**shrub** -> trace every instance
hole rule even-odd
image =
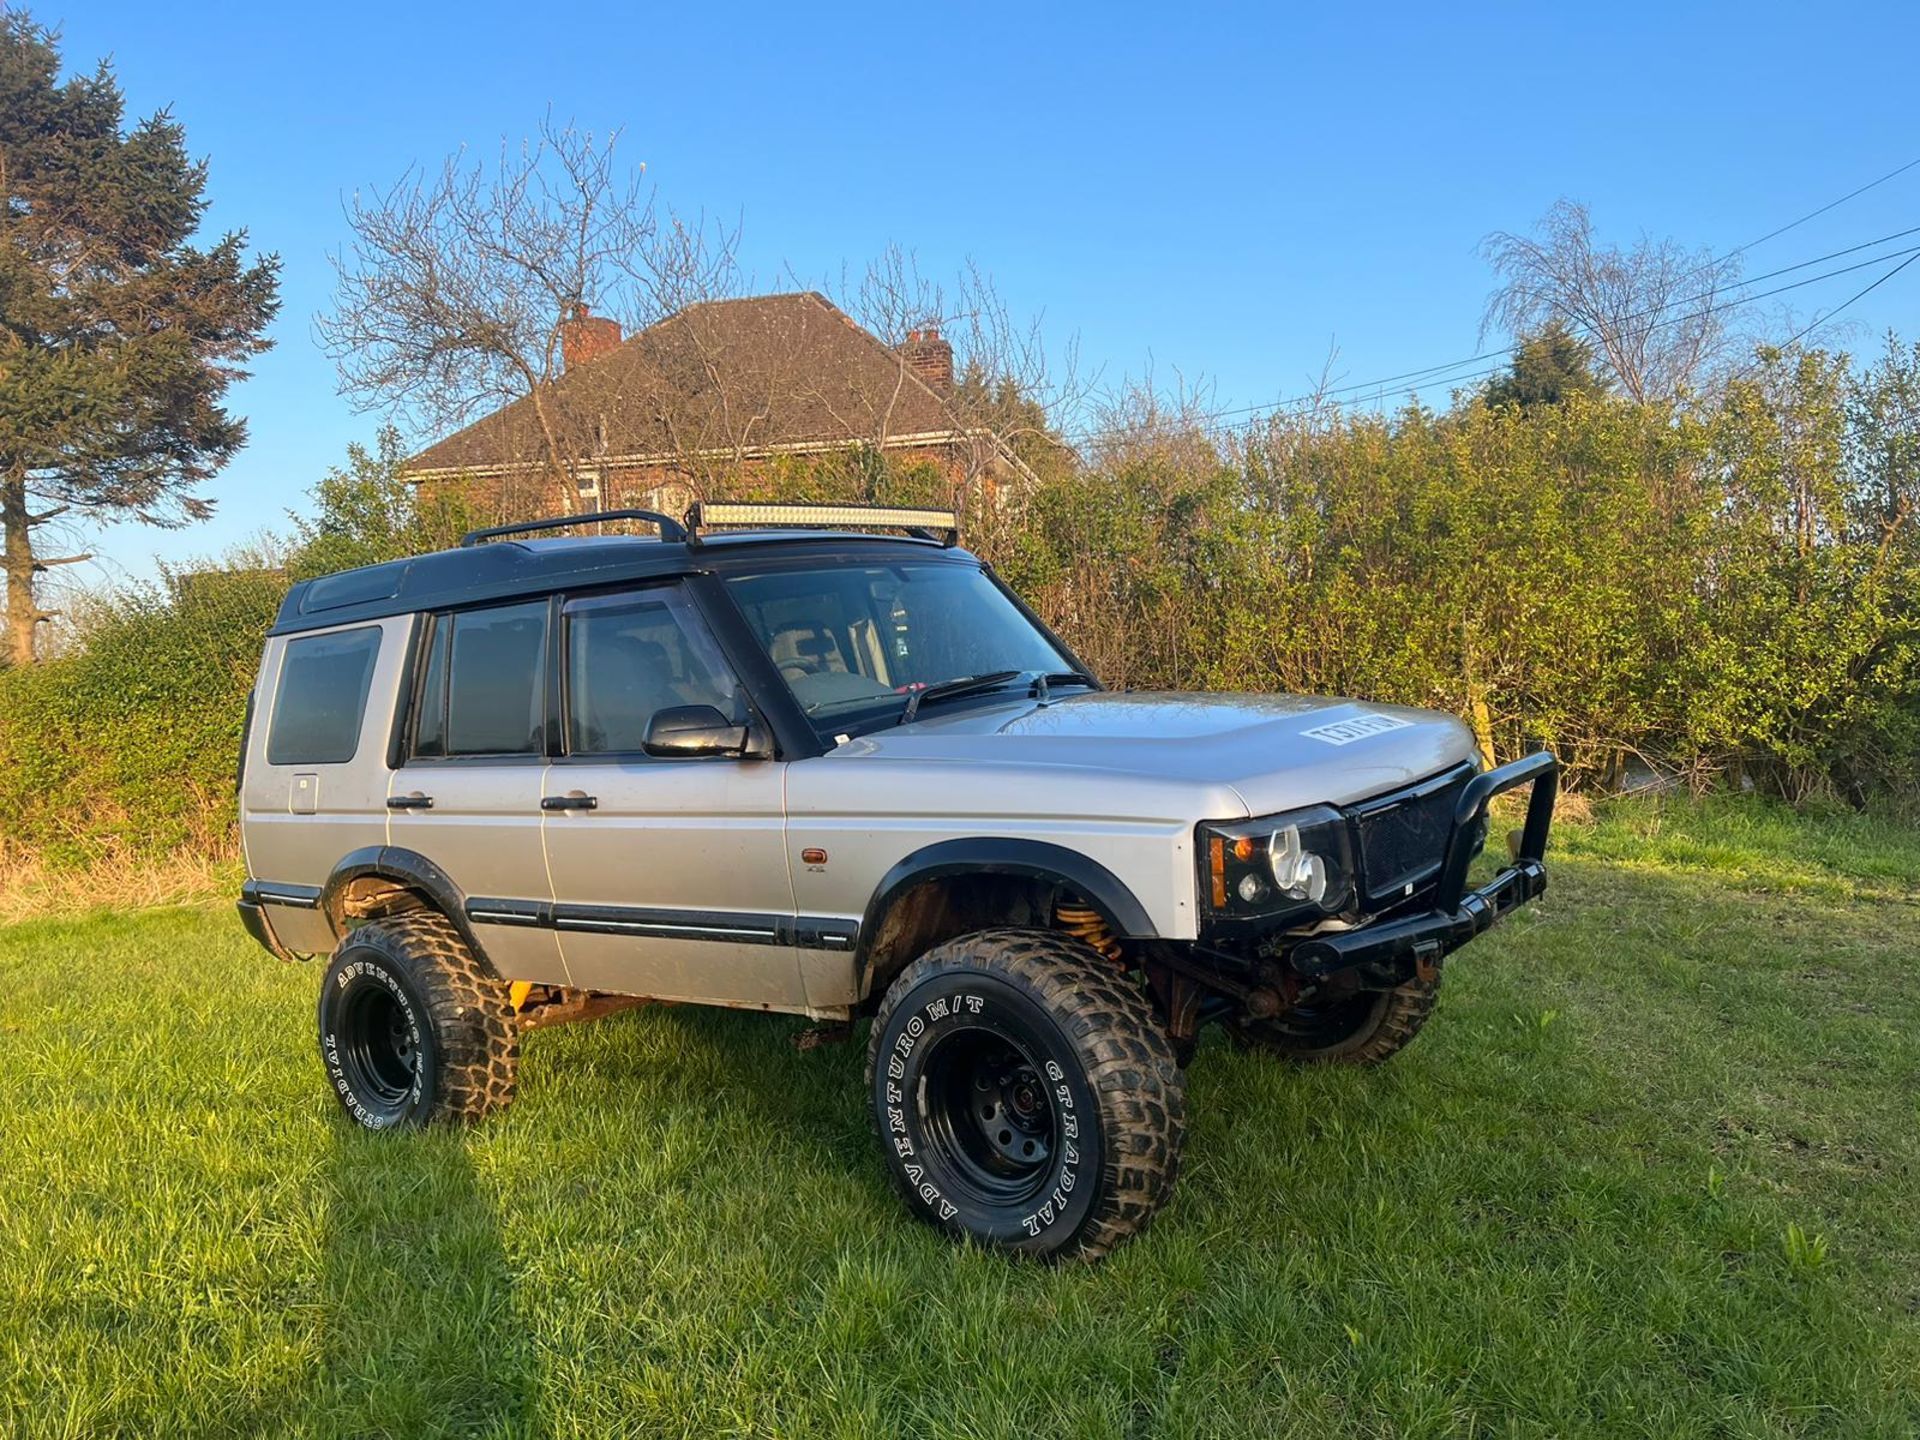
[[[1613,786],[1632,765],[1651,764],[1804,800],[1828,793],[1854,802],[1920,791],[1920,352],[1892,345],[1865,371],[1824,353],[1763,351],[1711,406],[1641,405],[1575,391],[1557,403],[1487,405],[1469,397],[1446,412],[1287,416],[1226,436],[1164,418],[1134,425],[1076,467],[1053,463],[1019,496],[971,496],[968,537],[1111,685],[1342,694],[1437,706],[1466,716],[1496,759],[1546,743],[1568,760],[1574,785]],[[228,563],[109,596],[85,619],[74,654],[0,677],[0,859],[26,854],[52,866],[231,844],[233,766],[262,635],[289,580],[444,546],[473,522],[455,489],[420,494],[400,477],[399,439],[389,431],[320,481],[283,564]],[[791,460],[729,482],[736,498],[950,504],[952,480],[936,465],[868,450]]]
[[[234,777],[244,709],[264,634],[286,585],[284,575],[272,570],[234,569],[167,575],[157,584],[129,589],[99,603],[85,624],[76,653],[29,668],[0,672],[0,812],[8,816],[5,848],[30,852],[57,866],[81,865],[132,854],[231,846]]]

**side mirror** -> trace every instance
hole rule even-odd
[[[737,758],[769,758],[772,747],[758,724],[731,722],[719,709],[705,704],[665,708],[652,715],[643,742],[646,754],[664,758],[689,758],[711,756],[729,756]]]

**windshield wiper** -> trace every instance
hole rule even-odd
[[[1037,675],[1032,683],[1032,696],[1043,706],[1050,702],[1050,689],[1053,684],[1080,684],[1096,690],[1100,688],[1098,681],[1092,675],[1078,671],[1063,671],[1059,672],[1043,672]]]
[[[912,723],[920,707],[929,699],[943,699],[990,688],[1020,677],[1024,672],[1017,670],[1000,670],[972,676],[960,677],[911,692],[897,723],[901,725]]]

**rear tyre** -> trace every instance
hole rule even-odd
[[[1408,1045],[1434,1011],[1440,982],[1415,979],[1388,991],[1361,991],[1316,1005],[1299,1005],[1265,1021],[1229,1025],[1229,1033],[1238,1044],[1302,1064],[1378,1065]]]
[[[917,1216],[956,1236],[1031,1255],[1096,1259],[1142,1228],[1172,1191],[1184,1128],[1184,1077],[1145,995],[1086,945],[1049,932],[1001,930],[976,933],[937,947],[909,966],[890,987],[872,1027],[867,1076],[873,1116],[891,1178]]]
[[[473,1122],[511,1102],[515,1086],[519,1042],[505,984],[488,972],[443,915],[415,912],[363,925],[344,938],[326,969],[318,1009],[319,1045],[331,1087],[346,1112],[367,1129],[418,1127],[434,1121]]]

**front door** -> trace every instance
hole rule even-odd
[[[567,984],[558,942],[545,913],[552,899],[542,841],[540,804],[546,759],[549,603],[545,599],[438,614],[428,624],[402,764],[390,777],[388,845],[416,852],[444,872],[464,899],[468,919],[487,958],[504,979]]]
[[[545,847],[554,893],[553,921],[573,985],[667,999],[780,1010],[806,1009],[794,939],[794,905],[784,837],[784,762],[727,757],[655,758],[645,753],[644,736],[656,711],[708,704],[736,722],[748,716],[748,700],[683,586],[670,583],[568,601],[560,616],[562,752],[544,772]]]

